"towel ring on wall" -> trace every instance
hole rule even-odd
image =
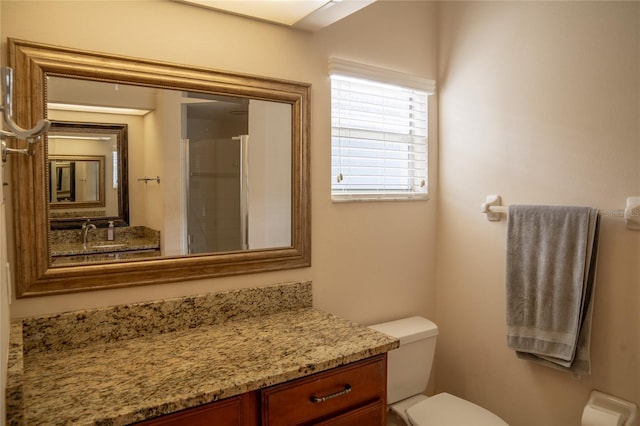
[[[13,119],[12,101],[13,93],[13,69],[8,67],[3,67],[0,72],[1,80],[0,82],[1,96],[0,110],[5,124],[10,131],[0,130],[0,138],[2,141],[1,153],[3,162],[6,162],[7,154],[19,154],[32,156],[34,152],[34,147],[36,143],[40,141],[43,134],[48,131],[51,123],[45,119],[39,120],[34,128],[30,129],[24,129],[17,125]],[[21,149],[8,147],[5,141],[8,138],[27,140],[27,147]]]
[[[626,207],[624,210],[616,209],[609,209],[602,211],[605,216],[624,218],[626,222],[627,229],[632,230],[640,231],[640,196],[631,196],[627,198]],[[502,206],[501,195],[488,195],[485,202],[481,206],[481,212],[487,215],[487,220],[492,221],[500,221],[502,218],[502,214],[508,214],[508,206]]]

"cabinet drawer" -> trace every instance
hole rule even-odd
[[[171,414],[137,423],[136,426],[209,426],[213,425],[220,426],[253,426],[258,425],[257,398],[256,392],[251,392],[219,401],[206,404],[198,407],[187,409]]]
[[[384,417],[384,407],[386,403],[386,355],[375,357],[266,389],[262,391],[263,426],[297,425],[314,422],[314,424],[370,404],[380,402],[383,408],[379,413],[379,419]],[[337,423],[346,425],[350,423]]]
[[[331,419],[318,423],[314,423],[315,426],[343,426],[386,425],[386,404],[382,401],[378,401],[376,402]]]

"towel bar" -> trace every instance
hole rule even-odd
[[[158,183],[160,183],[160,177],[158,176],[155,178],[145,176],[145,177],[137,179],[139,181],[144,181],[146,185],[149,181],[155,181]]]
[[[628,197],[626,207],[625,209],[612,209],[602,210],[602,215],[611,217],[624,218],[628,229],[633,230],[640,231],[640,196],[635,196],[633,197]],[[481,206],[481,212],[487,215],[487,220],[492,221],[500,221],[502,218],[502,214],[508,214],[508,206],[502,206],[501,195],[488,195],[485,202]]]

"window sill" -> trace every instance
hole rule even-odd
[[[364,202],[393,201],[397,202],[408,201],[428,201],[430,197],[426,194],[347,194],[332,194],[331,197],[332,202],[337,203],[360,202]]]

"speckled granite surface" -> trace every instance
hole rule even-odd
[[[106,249],[96,248],[94,253],[88,253],[84,255],[70,255],[52,256],[50,265],[53,267],[84,266],[89,264],[112,263],[123,261],[129,261],[139,259],[149,259],[155,257],[160,257],[161,253],[159,249],[147,249],[138,247],[120,252],[115,246],[109,253]]]
[[[368,328],[311,308],[311,283],[287,283],[279,285],[150,303],[71,313],[42,318],[30,318],[13,322],[11,332],[7,403],[8,425],[78,424],[122,425],[280,383],[382,353],[397,347],[397,340]]]
[[[81,230],[54,230],[50,231],[50,256],[60,256],[99,253],[119,252],[129,250],[160,249],[160,232],[143,226],[133,226],[131,227],[121,227],[115,228],[115,241],[107,241],[107,228],[102,228],[91,230],[88,234],[88,243],[86,251],[83,247],[81,235]]]
[[[70,219],[85,218],[83,219],[92,218],[98,218],[106,216],[106,212],[103,210],[75,210],[69,211],[60,209],[62,210],[49,210],[49,217],[52,219]]]

